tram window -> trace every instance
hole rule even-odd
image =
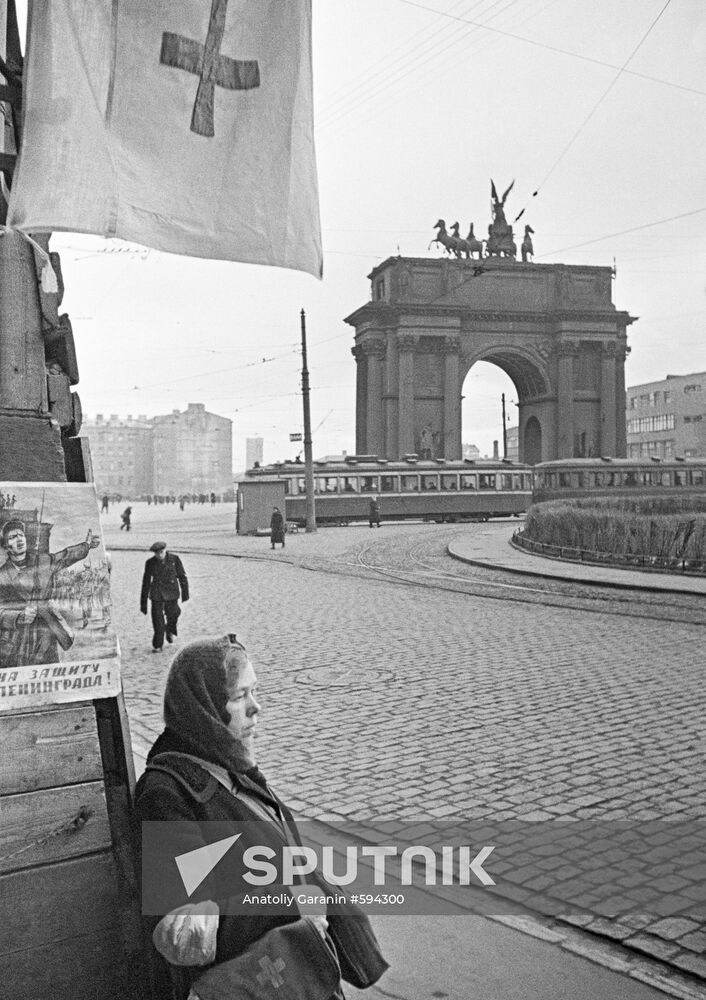
[[[532,490],[532,478],[531,474],[522,474],[522,478],[524,486],[522,487],[526,490]]]
[[[460,486],[461,490],[477,490],[477,474],[462,474],[460,477]]]
[[[397,491],[396,478],[395,476],[381,476],[381,486],[380,491],[384,493],[391,493]]]
[[[512,474],[501,474],[501,489],[504,491],[508,491],[512,490]]]
[[[638,486],[638,480],[637,473],[633,471],[627,471],[625,474],[624,486],[633,488]]]
[[[379,492],[379,484],[378,476],[363,476],[361,479],[361,484],[360,491],[364,493],[375,493]]]
[[[343,484],[343,488],[344,492],[358,492],[358,477],[344,477]]]
[[[559,488],[562,489],[569,488],[571,485],[569,472],[559,472]]]
[[[422,475],[421,479],[422,485],[422,491],[431,491],[438,490],[438,475]]]
[[[688,472],[680,470],[674,470],[674,486],[679,487],[687,485]]]
[[[586,476],[583,471],[579,471],[573,474],[575,487],[579,489],[584,489],[585,487]]]
[[[546,474],[546,484],[547,488],[552,490],[556,489],[556,474],[551,472]]]
[[[306,494],[306,485],[305,480],[302,476],[294,480],[296,484],[296,492],[299,494]]]
[[[496,478],[495,474],[485,474],[481,473],[479,476],[479,490],[494,490],[496,487]]]
[[[284,481],[284,492],[285,496],[290,495],[291,495],[291,484],[290,480],[286,479]]]
[[[318,477],[316,480],[316,491],[319,493],[337,493],[337,477]]]
[[[704,469],[691,469],[692,484],[695,486],[704,486]]]
[[[400,475],[401,491],[404,492],[417,492],[419,489],[419,477],[416,475]]]
[[[456,491],[458,488],[458,480],[456,475],[445,474],[441,476],[441,489],[447,491]]]
[[[670,471],[664,470],[661,474],[661,485],[669,488],[672,484],[672,476]]]

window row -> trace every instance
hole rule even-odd
[[[645,406],[652,406],[669,404],[672,398],[672,394],[670,390],[659,390],[651,392],[628,397],[628,409],[633,409]]]
[[[532,487],[532,476],[528,473],[473,473],[410,474],[386,475],[315,476],[314,485],[316,494],[382,494],[386,493],[455,492],[491,490],[496,491],[530,491]],[[285,493],[289,495],[305,494],[306,489],[304,476],[285,480]]]
[[[652,457],[667,458],[673,458],[675,453],[675,443],[673,439],[666,440],[655,440],[629,444],[629,458],[648,458]]]
[[[544,472],[539,475],[538,488],[555,489],[588,490],[609,487],[636,488],[648,486],[676,487],[689,486],[704,486],[706,482],[706,470],[702,469],[656,469],[582,471]]]
[[[675,419],[673,414],[666,414],[657,416],[632,419],[627,422],[627,432],[630,434],[662,431],[674,429],[675,423]]]

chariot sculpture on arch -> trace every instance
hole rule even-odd
[[[512,228],[508,223],[505,214],[504,208],[506,200],[514,185],[514,180],[506,190],[500,199],[494,183],[491,178],[491,208],[493,216],[493,221],[488,228],[488,237],[486,248],[488,256],[502,256],[516,259],[517,249]]]
[[[493,219],[488,228],[488,240],[480,240],[475,237],[474,225],[471,221],[468,236],[464,238],[460,233],[459,221],[453,222],[447,232],[445,219],[441,218],[435,223],[436,237],[431,240],[428,249],[434,244],[442,248],[447,256],[458,259],[471,259],[477,254],[479,260],[483,258],[485,245],[485,257],[503,257],[515,260],[518,254],[512,226],[508,223],[505,213],[505,203],[514,185],[514,180],[500,197],[491,178],[491,208]],[[523,262],[528,262],[533,258],[534,250],[531,237],[534,232],[531,226],[525,225],[521,253]],[[518,221],[524,214],[524,208],[514,220]]]

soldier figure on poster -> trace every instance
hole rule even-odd
[[[8,557],[0,569],[0,666],[5,667],[52,663],[59,662],[59,648],[67,651],[74,643],[74,632],[51,601],[55,575],[61,570],[87,557],[89,552],[100,544],[100,540],[89,528],[85,541],[52,554],[28,551],[25,522],[13,517],[4,523],[0,532],[0,545]]]

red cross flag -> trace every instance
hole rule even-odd
[[[123,238],[152,248],[186,255],[282,266],[322,275],[322,258],[312,118],[311,53],[311,0],[171,0],[166,4],[137,0],[33,0],[28,42],[23,146],[12,186],[8,225],[29,232],[71,231]]]

